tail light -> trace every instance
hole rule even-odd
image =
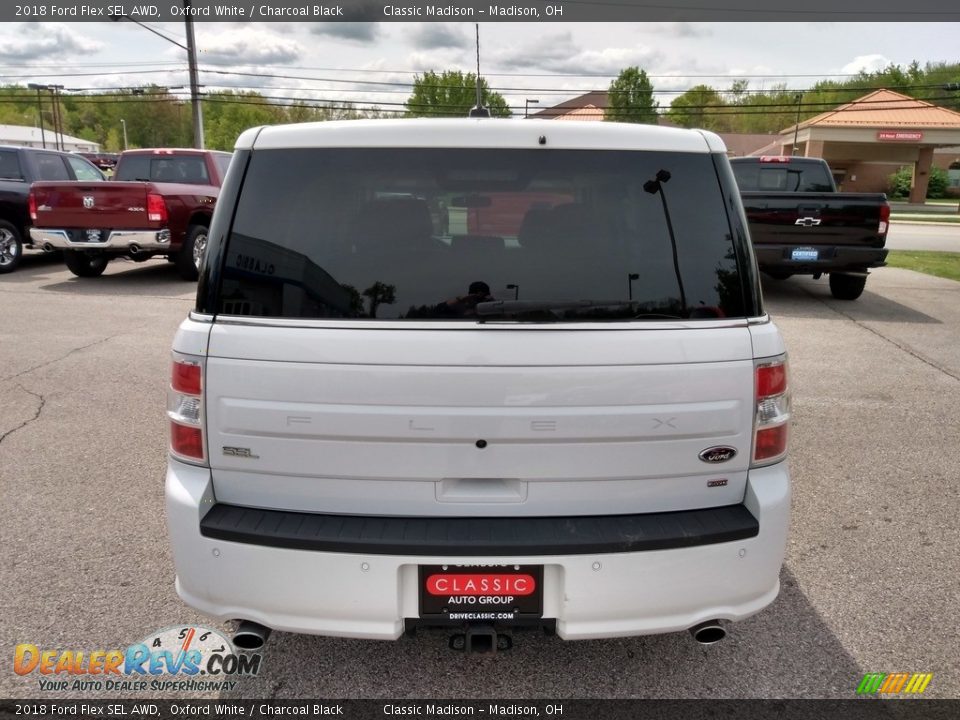
[[[204,428],[203,387],[203,359],[199,358],[174,354],[172,368],[170,389],[168,395],[168,414],[171,432],[170,450],[172,455],[179,459],[196,464],[206,464]]]
[[[756,404],[754,428],[753,468],[771,464],[781,461],[787,455],[790,412],[790,402],[788,380],[788,363],[785,355],[777,358],[760,360],[755,364],[755,396]]]
[[[878,227],[878,235],[885,236],[888,230],[890,214],[891,210],[889,204],[885,203],[880,207],[880,215]]]
[[[149,221],[153,222],[166,223],[168,219],[168,214],[165,202],[161,195],[154,193],[148,193],[146,206]]]
[[[37,205],[35,193],[32,191],[30,191],[28,197],[28,208],[30,219],[35,222],[37,219]]]

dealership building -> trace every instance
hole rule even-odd
[[[960,196],[960,113],[886,89],[882,89],[770,135],[719,133],[732,156],[757,155],[793,155],[824,158],[828,163],[841,190],[851,192],[887,192],[890,176],[904,165],[913,168],[913,182],[909,202],[923,203],[932,166],[948,171],[950,195]],[[532,114],[538,118],[562,120],[602,120],[608,104],[606,92],[594,91]],[[662,118],[661,124],[671,124]]]
[[[770,154],[788,155],[795,154],[826,159],[843,191],[856,192],[886,191],[889,176],[903,166],[913,167],[913,180],[909,202],[924,203],[932,166],[947,169],[952,187],[960,190],[960,113],[886,89],[879,90],[781,131],[776,141],[751,153],[755,155]]]

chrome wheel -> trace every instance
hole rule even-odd
[[[204,256],[207,243],[207,235],[206,231],[196,235],[192,250],[193,263],[198,271],[200,267]]]
[[[0,228],[0,266],[6,266],[11,265],[16,261],[19,256],[20,250],[20,245],[13,233],[4,228]]]

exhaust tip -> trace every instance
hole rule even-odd
[[[689,631],[694,639],[699,643],[703,645],[711,645],[719,642],[726,637],[726,631],[720,624],[720,620],[710,620],[691,627]]]
[[[129,246],[129,252],[133,255],[137,255],[140,251],[141,249],[139,245],[134,243]]]
[[[48,242],[42,246],[42,249],[46,252],[53,252],[54,248],[52,244]]]
[[[231,639],[234,646],[238,649],[246,651],[256,651],[261,649],[265,644],[271,633],[271,629],[252,621],[245,620],[240,622]]]

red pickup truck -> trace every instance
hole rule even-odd
[[[30,235],[34,245],[49,251],[63,250],[67,267],[78,277],[93,277],[101,275],[112,257],[127,256],[138,262],[161,254],[176,264],[179,274],[186,280],[196,280],[207,242],[207,233],[217,197],[231,157],[230,153],[187,149],[126,150],[119,158],[112,182],[37,182],[32,185],[28,201],[32,225]]]

